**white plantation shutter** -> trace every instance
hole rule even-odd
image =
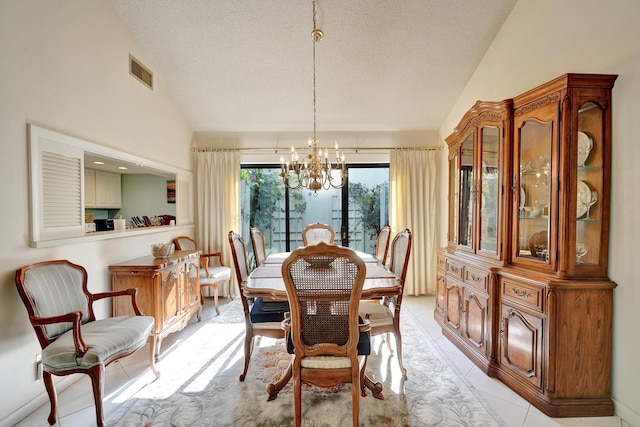
[[[192,175],[189,173],[179,173],[177,177],[176,193],[177,201],[176,212],[177,222],[181,224],[189,224],[194,222],[194,214],[192,198],[193,191],[191,179]]]
[[[49,152],[42,152],[42,172],[43,224],[45,228],[54,227],[74,226],[83,221],[81,210],[82,179],[80,175],[82,172],[81,159],[61,155]]]
[[[29,128],[31,180],[32,191],[31,196],[31,242],[54,239],[84,236],[84,152],[77,144],[74,138],[32,125]]]

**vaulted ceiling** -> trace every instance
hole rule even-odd
[[[144,64],[153,71],[156,80],[165,85],[195,132],[266,132],[310,131],[313,121],[312,0],[112,0],[113,4],[145,54]],[[317,0],[317,22],[325,37],[316,46],[317,100],[318,129],[334,131],[409,131],[438,129],[514,6],[516,0]]]

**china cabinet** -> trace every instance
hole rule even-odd
[[[613,282],[608,280],[609,208],[611,176],[611,92],[617,75],[567,74],[502,103],[479,102],[468,111],[447,141],[449,148],[449,207],[448,246],[439,250],[437,298],[434,315],[442,327],[443,333],[486,373],[498,378],[549,416],[604,416],[614,413],[610,395]]]
[[[495,300],[495,278],[490,267],[503,265],[505,246],[502,242],[507,231],[505,190],[508,178],[506,161],[508,154],[507,139],[511,132],[512,101],[499,102],[478,102],[466,113],[452,135],[446,139],[449,149],[449,252],[457,256],[445,256],[442,252],[438,258],[439,277],[436,316],[445,327],[444,332],[466,352],[478,365],[489,366],[494,358],[492,328],[495,316],[491,308]]]
[[[126,261],[109,266],[112,280],[112,287],[113,291],[131,288],[138,288],[136,300],[144,315],[154,316],[155,321],[153,333],[156,342],[155,360],[158,361],[162,339],[169,334],[183,329],[194,313],[200,318],[199,253],[199,251],[177,251],[168,258],[156,258],[149,256]],[[113,309],[113,316],[128,315],[133,314],[132,309],[127,305],[114,302]]]

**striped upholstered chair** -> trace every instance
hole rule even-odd
[[[50,400],[49,424],[53,425],[57,419],[57,398],[52,375],[63,376],[76,373],[87,374],[91,378],[98,426],[104,426],[103,400],[105,367],[116,360],[132,354],[150,341],[150,366],[155,375],[159,377],[154,358],[155,341],[151,335],[155,318],[142,315],[136,303],[136,289],[91,294],[87,287],[87,272],[83,267],[64,260],[42,262],[23,267],[16,271],[15,281],[18,292],[25,305],[32,325],[42,348],[41,358],[44,384]],[[136,315],[115,317],[96,320],[93,309],[93,302],[107,297],[114,297],[113,303],[123,304],[130,300]]]

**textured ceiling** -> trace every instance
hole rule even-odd
[[[146,64],[168,89],[195,132],[309,131],[313,125],[312,66],[312,2],[297,0],[112,0],[113,4],[147,57]],[[317,122],[319,131],[406,131],[438,129],[513,7],[517,0],[317,0],[317,21],[325,36],[317,45]]]

